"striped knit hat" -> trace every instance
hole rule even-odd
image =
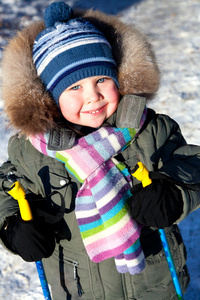
[[[113,58],[111,46],[101,32],[89,22],[81,18],[73,18],[73,13],[71,8],[63,2],[54,2],[45,10],[44,18],[46,29],[41,32],[37,37],[34,43],[33,50],[33,60],[38,74],[46,87],[46,90],[51,93],[52,96],[56,103],[59,104],[59,98],[62,92],[69,86],[82,79],[93,76],[108,76],[112,78],[118,86],[116,64]]]

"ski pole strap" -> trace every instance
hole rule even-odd
[[[171,254],[169,246],[166,235],[164,229],[159,229],[160,236],[163,247],[167,261],[176,292],[178,300],[183,300],[183,296],[181,288],[177,274],[172,255]],[[138,162],[134,168],[132,170],[132,176],[133,176],[137,179],[142,182],[142,186],[144,187],[152,183],[152,176],[150,179],[149,174],[149,172],[142,162]],[[163,174],[163,177],[166,179],[170,178],[169,177]],[[152,174],[154,173],[153,171]]]

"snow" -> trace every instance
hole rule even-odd
[[[200,23],[200,4],[199,0],[137,0],[125,0],[121,1],[111,0],[103,0],[99,1],[95,0],[72,0],[67,2],[74,6],[80,6],[84,8],[94,7],[110,14],[118,14],[124,22],[137,25],[143,32],[147,34],[154,48],[161,69],[162,77],[162,81],[160,89],[156,97],[150,106],[158,112],[168,114],[180,124],[183,134],[189,143],[200,145],[200,54],[200,37],[199,33]],[[44,299],[40,285],[35,265],[34,263],[27,263],[17,256],[12,255],[0,246],[0,299],[15,300],[23,299],[30,300],[36,300]],[[2,56],[2,48],[6,43],[6,39],[14,34],[15,29],[19,29],[34,20],[38,20],[42,15],[45,8],[53,1],[45,0],[1,0],[0,11],[0,61]],[[189,215],[185,220],[180,223],[180,228],[187,248],[188,256],[188,266],[191,277],[191,282],[187,292],[184,298],[186,300],[200,300],[200,261],[199,257],[200,249],[200,209]],[[7,159],[6,149],[8,138],[12,133],[4,129],[2,116],[0,116],[1,125],[0,128],[1,144],[0,153],[0,164]],[[0,97],[0,112],[2,109],[2,102]]]

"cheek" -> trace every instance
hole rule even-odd
[[[111,89],[108,96],[109,98],[107,99],[110,99],[110,104],[112,104],[112,105],[117,107],[119,102],[120,97],[119,92],[117,88],[118,87],[113,87],[112,91]]]
[[[109,104],[107,110],[107,118],[109,118],[117,109],[119,102],[120,98],[119,94],[118,89],[113,89],[113,90],[108,93],[110,94],[107,94],[108,98],[106,99],[109,99]]]
[[[67,117],[65,116],[76,115],[79,111],[79,103],[76,101],[70,101],[69,99],[67,100],[61,98],[60,101],[60,108],[63,115],[63,116]]]

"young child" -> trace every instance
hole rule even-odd
[[[199,146],[187,145],[176,122],[166,115],[157,114],[146,106],[146,102],[153,97],[159,86],[159,70],[151,47],[144,36],[133,27],[124,24],[115,17],[92,11],[72,11],[70,7],[63,2],[55,2],[48,7],[44,14],[45,26],[42,22],[34,23],[20,32],[9,43],[5,50],[2,62],[4,111],[7,115],[10,126],[19,132],[9,140],[8,150],[9,158],[1,167],[0,214],[1,236],[2,244],[10,251],[21,256],[25,261],[43,261],[48,282],[51,286],[53,299],[59,300],[70,299],[99,299],[114,300],[131,299],[162,300],[177,299],[176,294],[163,250],[158,229],[165,228],[183,294],[189,283],[189,276],[186,265],[186,251],[177,224],[200,205],[200,193],[199,189],[200,175]],[[33,221],[22,221],[17,202],[7,193],[12,184],[9,179],[18,180],[24,188],[33,214]],[[139,180],[132,175],[137,162],[142,162],[150,172],[152,183],[143,188]]]

